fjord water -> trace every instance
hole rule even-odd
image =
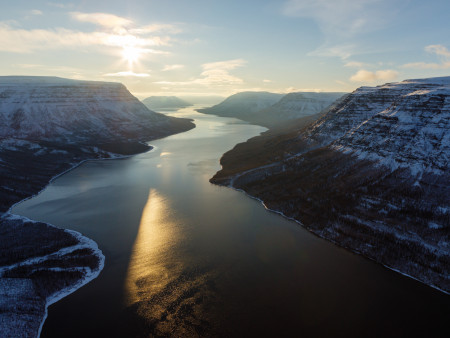
[[[210,184],[208,180],[220,168],[219,157],[236,144],[260,133],[263,128],[241,123],[237,120],[199,114],[188,108],[172,115],[194,118],[197,127],[191,131],[150,142],[155,147],[152,151],[125,159],[88,162],[55,180],[39,195],[15,207],[13,213],[78,231],[97,242],[106,257],[105,268],[97,279],[50,307],[41,337],[244,336],[449,336],[450,296],[349,252],[313,235],[299,225],[265,209],[259,202],[231,189]]]

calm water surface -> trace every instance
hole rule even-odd
[[[42,337],[63,337],[234,336],[306,337],[341,336],[363,337],[374,336],[395,336],[450,337],[450,297],[314,236],[296,224],[264,209],[260,203],[234,190],[209,184],[208,179],[220,168],[219,157],[236,144],[260,133],[263,128],[241,123],[237,120],[199,114],[190,109],[185,109],[173,115],[194,118],[197,128],[185,133],[150,142],[155,147],[153,151],[126,159],[88,162],[56,180],[40,195],[17,206],[12,212],[37,220],[49,222],[60,227],[74,229],[95,240],[106,257],[105,268],[97,279],[49,308],[49,316],[44,326]]]

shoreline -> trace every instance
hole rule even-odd
[[[44,309],[44,313],[38,330],[37,337],[40,337],[43,327],[48,316],[48,307],[69,295],[73,293],[99,276],[104,267],[106,258],[96,242],[93,240],[76,231],[69,229],[64,229],[50,223],[44,222],[48,226],[70,233],[79,243],[70,247],[66,247],[52,254],[57,254],[61,251],[65,251],[70,252],[78,249],[87,248],[92,249],[93,253],[99,260],[98,268],[94,270],[89,269],[84,277],[68,287],[59,290],[45,300]],[[155,151],[158,148],[145,143],[145,145],[149,147],[147,150],[128,155],[121,155],[113,153],[110,153],[111,157],[99,158],[90,158],[80,161],[64,171],[53,176],[48,182],[40,191],[17,202],[10,206],[8,210],[1,215],[2,218],[18,218],[35,223],[38,221],[13,213],[12,209],[16,206],[32,198],[37,196],[43,192],[58,178],[66,174],[79,167],[83,164],[87,162],[114,160],[123,160],[139,154]],[[34,257],[33,259],[41,259],[44,257]],[[17,264],[22,264],[27,261],[23,261]]]
[[[75,246],[75,250],[79,248],[91,248],[99,260],[99,265],[97,269],[88,271],[83,279],[80,280],[73,285],[64,289],[62,289],[46,299],[44,315],[40,325],[37,337],[40,337],[44,324],[48,316],[48,307],[53,304],[67,296],[73,293],[99,276],[104,267],[105,263],[105,257],[102,251],[98,248],[98,244],[94,241],[78,232],[73,230],[65,229],[67,231],[72,235],[79,240],[79,244]],[[57,226],[47,223],[51,226],[55,227]]]
[[[239,188],[234,187],[231,182],[235,180],[231,179],[229,185],[224,185],[213,183],[219,186],[232,189],[239,192],[244,193],[248,197],[257,201],[261,203],[262,205],[267,211],[275,213],[283,217],[300,225],[304,229],[318,237],[334,244],[335,245],[352,253],[363,257],[390,270],[412,279],[441,292],[447,295],[450,295],[450,292],[442,289],[435,285],[427,283],[415,277],[403,272],[398,269],[382,263],[377,261],[374,259],[355,249],[342,245],[336,241],[323,236],[312,229],[303,224],[301,221],[294,218],[286,215],[282,212],[278,210],[272,209],[266,206],[265,202],[259,198],[255,196],[251,195],[244,190]]]

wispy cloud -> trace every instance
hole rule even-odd
[[[122,17],[107,13],[89,13],[75,12],[71,12],[70,15],[76,20],[82,22],[87,22],[92,23],[99,26],[112,29],[119,33],[126,32],[125,28],[133,24],[133,21]]]
[[[402,65],[403,68],[427,69],[446,69],[450,68],[450,52],[445,46],[441,45],[430,45],[425,47],[425,51],[429,53],[434,54],[441,59],[439,63],[414,62]]]
[[[121,71],[123,72],[109,73],[105,74],[102,76],[111,77],[148,77],[151,75],[147,73],[136,73],[132,71]]]
[[[77,21],[90,23],[94,24],[100,28],[89,32],[65,29],[66,28],[46,29],[22,29],[4,22],[0,22],[0,51],[5,51],[17,53],[30,53],[35,51],[53,49],[64,49],[71,48],[78,49],[81,47],[112,47],[125,49],[134,48],[139,49],[139,54],[167,54],[167,52],[154,49],[154,47],[170,46],[170,35],[156,35],[152,33],[162,30],[168,30],[171,25],[155,25],[136,27],[135,23],[129,19],[106,13],[89,13],[73,12],[69,15]]]
[[[367,64],[362,62],[353,61],[349,61],[344,64],[344,67],[355,68],[362,68],[367,66]]]
[[[394,3],[400,0],[291,0],[287,0],[282,7],[282,13],[287,16],[298,17],[312,19],[317,25],[324,36],[324,40],[323,44],[309,55],[313,56],[330,57],[338,57],[344,60],[359,52],[359,49],[356,42],[356,38],[368,33],[384,28],[396,16],[398,11]]]
[[[288,16],[305,17],[314,19],[324,33],[343,36],[351,36],[378,29],[388,20],[390,14],[385,11],[388,1],[384,0],[288,0],[283,7],[283,13]]]
[[[224,61],[208,63],[202,65],[203,71],[201,74],[202,78],[196,80],[196,83],[208,85],[211,84],[239,84],[244,83],[242,79],[232,75],[230,73],[231,70],[244,66],[247,62],[242,59],[236,59],[232,60]]]
[[[43,15],[43,12],[42,11],[37,9],[34,9],[30,11],[30,14],[33,15],[38,16]]]
[[[242,59],[234,59],[231,60],[207,63],[203,64],[202,67],[203,71],[201,72],[200,77],[187,81],[178,82],[162,81],[156,83],[164,85],[181,86],[195,85],[206,86],[221,86],[238,85],[244,83],[243,79],[242,79],[231,74],[230,71],[243,66],[248,62]]]
[[[350,77],[350,80],[354,82],[365,82],[388,81],[396,80],[399,74],[397,71],[388,69],[389,70],[380,70],[373,72],[362,69],[357,72],[357,73]]]
[[[170,65],[165,65],[162,70],[163,71],[170,71],[184,68],[184,65],[180,64],[174,64]]]
[[[65,3],[47,2],[48,7],[49,6],[63,9],[68,8],[73,8],[74,6],[74,4],[70,3]]]

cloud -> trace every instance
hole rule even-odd
[[[442,56],[446,58],[450,58],[450,52],[445,46],[441,45],[430,45],[425,47],[425,50],[430,53],[433,53],[437,55]]]
[[[207,85],[212,84],[239,84],[243,83],[243,80],[230,74],[229,71],[245,65],[246,61],[242,59],[235,59],[233,60],[223,61],[219,62],[207,63],[202,65],[203,71],[201,74],[204,78],[197,79],[195,83]]]
[[[271,83],[272,81],[268,79],[263,79],[263,82],[266,83]]]
[[[409,63],[402,65],[402,68],[428,69],[446,69],[450,68],[450,52],[445,46],[441,45],[430,45],[425,47],[425,51],[429,53],[434,54],[441,59],[441,63],[435,63],[417,62]]]
[[[121,71],[123,72],[112,73],[108,73],[103,75],[103,76],[110,77],[148,77],[151,75],[147,73],[136,73],[132,71]]]
[[[74,7],[74,4],[70,3],[62,4],[64,3],[47,2],[47,5],[53,7],[64,9],[65,8],[70,8]]]
[[[368,65],[362,62],[352,61],[350,61],[346,63],[345,62],[344,67],[357,68],[362,68]]]
[[[119,31],[123,30],[125,27],[130,26],[133,22],[131,20],[111,14],[105,13],[91,13],[71,12],[70,15],[78,21],[83,22],[87,22],[92,23],[99,26],[107,28],[112,28]]]
[[[139,49],[141,54],[167,54],[167,52],[151,49],[148,47],[163,46],[170,46],[170,36],[166,35],[162,36],[151,34],[150,31],[154,32],[159,29],[168,29],[169,25],[152,26],[152,30],[147,25],[137,34],[140,28],[132,27],[135,25],[131,20],[111,14],[103,13],[90,13],[72,12],[70,15],[78,21],[83,22],[90,22],[100,27],[100,29],[89,32],[71,30],[63,28],[49,29],[22,29],[14,27],[4,22],[0,22],[0,51],[5,51],[17,53],[30,53],[35,51],[53,49],[64,49],[71,48],[78,49],[81,47],[113,47],[125,49],[134,48]]]
[[[367,82],[386,81],[390,81],[395,80],[398,76],[399,75],[397,71],[393,70],[381,70],[374,72],[369,71],[362,69],[364,70],[359,70],[357,73],[350,77],[350,80],[356,82]]]
[[[43,15],[43,12],[41,10],[33,9],[35,10],[31,10],[30,13],[32,15],[38,16]]]
[[[305,18],[313,20],[319,29],[323,34],[323,44],[314,51],[309,53],[310,56],[331,57],[338,57],[344,60],[357,53],[361,49],[356,42],[360,44],[365,42],[356,40],[363,35],[369,33],[388,27],[389,22],[392,22],[401,9],[395,4],[402,4],[401,0],[286,0],[282,7],[282,13],[287,16]]]
[[[303,88],[289,87],[287,88],[283,91],[287,93],[300,92],[314,92],[319,93],[323,91],[323,89],[315,88]]]
[[[180,69],[184,68],[184,65],[180,64],[175,64],[171,65],[165,65],[163,69],[161,70],[164,71],[168,71]]]
[[[244,82],[242,79],[230,74],[230,71],[243,66],[248,62],[242,59],[234,59],[232,60],[222,61],[216,62],[206,63],[202,65],[202,71],[199,78],[196,78],[189,81],[173,82],[168,81],[164,81],[156,82],[158,84],[174,86],[189,86],[193,85],[208,86],[223,86],[238,85]]]
[[[288,16],[312,18],[319,26],[324,33],[329,34],[343,36],[351,36],[378,29],[388,20],[392,11],[386,12],[386,6],[389,2],[385,0],[288,0],[284,5],[282,9],[283,14]]]

